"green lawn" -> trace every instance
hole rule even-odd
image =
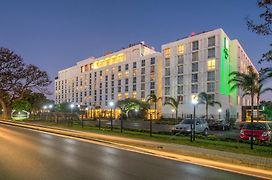
[[[66,124],[58,124],[46,122],[40,122],[39,124],[70,129],[83,131],[88,132],[92,132],[100,134],[112,135],[124,137],[134,138],[148,140],[156,141],[160,142],[171,143],[186,145],[200,147],[217,150],[239,153],[272,158],[272,145],[255,145],[253,150],[250,150],[250,145],[247,143],[242,143],[234,141],[217,140],[215,136],[211,135],[207,137],[197,136],[196,141],[194,142],[190,142],[190,136],[175,136],[160,134],[154,134],[150,137],[148,132],[141,132],[129,130],[124,130],[123,133],[120,133],[120,129],[115,129],[112,131],[108,128],[103,127],[100,131],[97,127],[90,126],[86,126],[85,125],[83,129],[80,124],[71,126],[69,126]]]

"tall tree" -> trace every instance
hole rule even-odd
[[[236,71],[230,73],[230,78],[229,82],[228,82],[231,86],[230,90],[232,91],[237,88],[239,88],[244,94],[245,95],[249,95],[251,98],[251,124],[253,128],[253,120],[254,102],[254,96],[257,95],[256,90],[257,89],[259,88],[259,76],[257,72],[256,73],[252,66],[248,66],[247,70],[248,69],[247,73],[243,73]],[[253,130],[252,128],[251,135],[251,149],[253,149]]]
[[[167,97],[166,102],[165,101],[164,105],[168,105],[172,107],[173,109],[174,107],[175,112],[175,116],[177,122],[178,119],[178,108],[180,104],[180,100],[178,99],[176,99],[172,97]]]
[[[216,101],[212,98],[213,97],[205,92],[201,92],[198,96],[199,105],[200,104],[205,104],[206,116],[206,120],[208,121],[209,106],[213,106],[218,105],[220,107],[221,107],[221,103],[218,101]]]
[[[158,101],[162,99],[161,97],[157,97],[156,94],[152,93],[153,94],[149,94],[146,99],[146,101],[150,103],[151,104],[149,105],[154,104],[155,114],[155,119],[159,118],[158,117],[157,106]]]
[[[23,63],[23,59],[18,55],[12,51],[6,48],[0,48],[0,103],[3,109],[3,119],[8,119],[12,108],[12,102],[23,99],[24,96],[27,91],[30,90],[46,91],[46,87],[51,83],[47,74],[45,71],[42,71],[37,67],[33,65],[27,65]]]
[[[252,20],[248,18],[247,19],[247,23],[248,29],[260,35],[268,36],[272,35],[272,26],[271,28],[272,22],[272,0],[258,0],[257,3],[258,9],[259,7],[262,11],[263,12],[259,14],[259,17],[261,22],[257,23]],[[268,62],[272,62],[272,52],[271,48],[268,52],[264,53],[261,60],[259,61],[260,63],[265,61]],[[269,45],[272,47],[272,44]]]

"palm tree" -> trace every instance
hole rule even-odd
[[[247,73],[243,73],[236,71],[230,73],[230,78],[229,82],[228,82],[231,86],[230,90],[232,91],[237,88],[241,89],[243,91],[244,95],[250,95],[251,99],[251,125],[253,128],[253,119],[254,101],[254,96],[258,94],[256,92],[259,87],[259,76],[257,72],[255,72],[252,66],[248,66],[248,71]],[[253,148],[253,129],[252,127],[251,134],[251,141],[250,146],[252,150]]]
[[[198,96],[199,104],[205,104],[206,114],[206,120],[208,121],[209,106],[215,106],[217,104],[221,109],[221,103],[217,101],[213,100],[212,96],[211,95],[206,93],[207,92],[201,92]]]
[[[158,117],[157,106],[158,101],[161,100],[161,97],[157,97],[156,94],[152,93],[153,94],[149,94],[146,99],[147,99],[146,101],[150,103],[150,106],[148,107],[151,107],[151,104],[154,104],[155,114],[155,119],[159,118]],[[152,118],[150,118],[150,136],[152,136]]]
[[[150,104],[154,104],[155,114],[155,119],[157,119],[158,115],[157,109],[157,105],[158,101],[162,99],[161,97],[157,97],[154,93],[150,94],[149,94],[146,99],[146,101],[150,103]]]
[[[173,108],[174,108],[176,115],[176,122],[178,119],[178,108],[180,104],[180,99],[176,99],[172,97],[167,97],[166,102],[165,101],[164,105],[169,105]]]

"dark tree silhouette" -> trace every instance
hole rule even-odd
[[[33,65],[28,65],[24,64],[23,59],[18,55],[12,51],[6,48],[0,48],[0,103],[3,109],[2,119],[8,119],[12,108],[12,104],[15,100],[19,100],[23,99],[26,93],[30,90],[38,91],[42,92],[46,92],[46,88],[51,82],[46,72],[41,70],[37,67]]]

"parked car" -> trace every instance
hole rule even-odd
[[[191,132],[191,123],[193,128],[194,120],[192,119],[184,119],[184,120],[179,123],[180,124],[175,125],[172,129],[172,133],[174,134],[178,133],[185,134],[190,134]],[[208,128],[208,124],[206,120],[202,118],[197,118],[196,121],[196,129],[195,127],[196,133],[201,134],[201,133],[206,136],[207,136],[209,127]]]
[[[251,133],[253,129],[253,140],[255,141],[259,141],[269,143],[271,142],[271,129],[267,123],[263,122],[254,122],[252,125],[250,122],[246,122],[242,128],[240,132],[240,138],[243,140],[250,140],[251,138]]]
[[[224,130],[222,131],[226,130],[229,130],[230,128],[230,123],[228,123],[224,120],[226,119],[209,119],[208,121],[209,129],[214,130]]]

